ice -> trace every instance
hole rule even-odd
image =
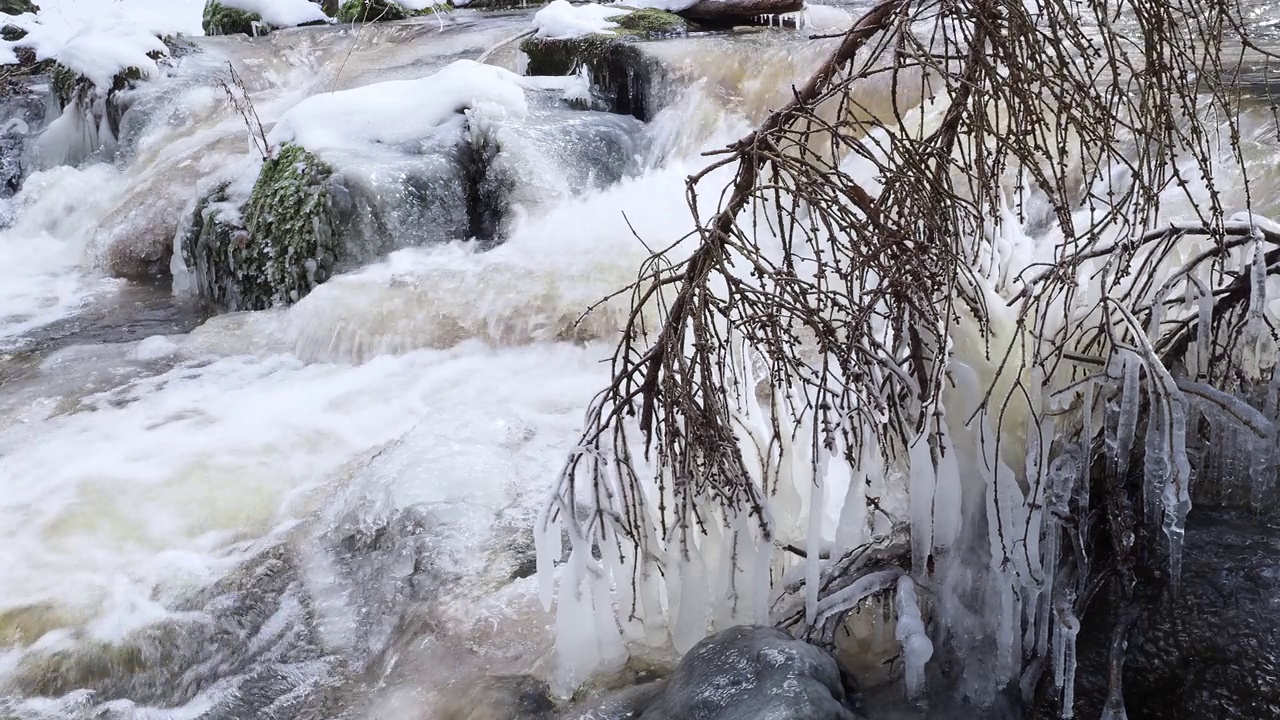
[[[609,19],[627,14],[631,11],[624,7],[593,4],[573,5],[566,0],[554,0],[535,14],[532,23],[536,31],[536,37],[547,39],[571,39],[599,33],[608,33],[619,25]]]
[[[827,475],[832,459],[832,451],[824,446],[819,448],[815,462],[816,475],[810,494],[809,503],[808,532],[805,563],[805,594],[806,616],[811,625],[817,617],[818,597],[821,566],[823,519],[823,497],[827,480]]]
[[[264,23],[276,28],[291,27],[316,22],[328,22],[329,18],[321,9],[319,5],[307,0],[217,0],[225,7],[258,14]],[[399,4],[407,6],[413,0],[403,0]]]
[[[933,645],[928,636],[921,616],[916,594],[915,584],[910,576],[904,575],[898,578],[896,599],[897,621],[895,636],[901,646],[904,664],[904,680],[909,698],[916,699],[923,695],[925,683],[925,666],[932,656],[934,651]]]

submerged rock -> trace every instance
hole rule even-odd
[[[566,710],[560,720],[784,720],[859,720],[860,715],[850,679],[830,653],[773,627],[737,626],[711,636],[694,645],[667,679],[622,690]]]
[[[1182,558],[1181,595],[1166,593],[1145,599],[1125,652],[1123,690],[1129,720],[1269,720],[1280,716],[1280,522],[1245,510],[1195,507],[1189,515]],[[1112,627],[1119,611],[1108,597],[1100,597],[1084,618],[1078,642],[1079,665],[1076,680],[1075,717],[1098,717],[1107,695],[1107,653]],[[1060,701],[1049,691],[1038,704],[1036,718],[1060,718]]]
[[[599,94],[602,104],[615,113],[632,115],[641,120],[651,119],[660,108],[652,106],[650,89],[656,85],[663,71],[662,65],[644,54],[636,44],[642,41],[683,36],[688,28],[686,21],[677,15],[659,10],[643,9],[610,19],[620,26],[611,34],[598,33],[570,39],[531,38],[522,43],[521,49],[529,58],[528,73],[532,75],[564,76],[573,74],[582,68],[586,68],[592,79],[594,91]]]
[[[345,0],[338,9],[336,17],[341,22],[349,23],[354,22],[394,21],[409,19],[413,17],[430,15],[437,11],[438,6],[433,5],[420,10],[411,10],[397,3],[393,0]]]

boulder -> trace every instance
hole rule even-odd
[[[639,715],[640,720],[856,720],[860,718],[851,682],[830,653],[771,627],[739,626],[715,634],[698,643],[684,657],[664,687]]]
[[[528,57],[528,75],[568,76],[585,67],[589,71],[595,92],[603,105],[613,112],[631,115],[641,120],[650,120],[659,109],[652,100],[652,90],[664,71],[662,65],[644,54],[637,45],[642,41],[684,36],[689,26],[681,16],[658,10],[642,9],[612,19],[619,27],[611,33],[598,33],[570,39],[531,38],[522,43],[521,49]]]
[[[225,310],[257,310],[294,303],[318,284],[327,279],[337,258],[334,198],[342,196],[343,190],[331,183],[332,173],[329,166],[299,146],[286,144],[265,162],[247,203],[238,207],[228,195],[228,185],[222,185],[200,200],[180,242],[184,261],[192,276],[192,282],[203,301]]]
[[[421,10],[410,10],[392,0],[344,0],[337,11],[336,18],[341,22],[347,23],[356,22],[395,21],[433,14],[440,6],[433,5]]]

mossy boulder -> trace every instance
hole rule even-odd
[[[18,15],[24,13],[37,13],[40,9],[35,3],[30,0],[0,0],[0,13],[12,15]]]
[[[228,7],[215,0],[208,0],[204,8],[202,26],[205,34],[211,36],[241,34],[256,36],[270,33],[272,28],[262,21],[261,16],[255,13]]]
[[[356,22],[395,21],[429,15],[443,9],[444,5],[434,5],[421,10],[410,10],[391,0],[345,0],[338,9],[336,17],[338,21],[346,23]]]
[[[522,43],[521,49],[529,58],[527,73],[531,75],[571,75],[586,66],[593,80],[593,91],[599,95],[604,105],[614,112],[632,115],[642,120],[649,120],[656,112],[650,97],[653,81],[662,68],[638,49],[637,44],[642,41],[682,36],[687,33],[688,25],[684,19],[674,14],[658,10],[643,9],[610,19],[619,26],[609,33],[597,33],[573,39],[553,39],[531,38]]]
[[[285,144],[264,164],[248,202],[238,207],[228,196],[228,186],[220,186],[200,201],[182,240],[183,258],[203,299],[221,310],[257,310],[294,303],[330,276],[339,251],[332,200],[331,168],[314,155],[297,145]]]

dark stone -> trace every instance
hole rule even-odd
[[[39,11],[39,7],[35,3],[30,0],[0,0],[0,13],[12,15],[18,15],[24,13],[35,13]]]
[[[1194,507],[1189,516],[1182,559],[1181,594],[1177,597],[1167,591],[1139,597],[1138,618],[1128,638],[1122,685],[1129,720],[1271,720],[1280,716],[1280,521],[1237,509]],[[1076,680],[1075,717],[1098,717],[1107,694],[1106,652],[1114,623],[1120,615],[1119,604],[1103,594],[1087,609],[1078,642],[1079,665]],[[1060,704],[1050,687],[1038,701],[1035,718],[1060,718]]]
[[[856,720],[860,718],[851,682],[834,657],[825,650],[796,639],[776,628],[739,626],[718,633],[701,641],[690,650],[667,681],[666,686],[639,716],[641,720]]]
[[[668,688],[665,680],[625,688],[573,707],[560,716],[560,720],[632,720],[639,717]]]
[[[611,19],[620,26],[613,35],[597,34],[565,40],[532,38],[522,43],[521,50],[529,57],[528,74],[554,76],[572,75],[585,66],[589,71],[593,84],[592,91],[598,95],[603,106],[615,113],[631,115],[643,121],[649,120],[661,109],[653,102],[651,89],[658,83],[664,70],[661,64],[644,54],[637,45],[641,41],[683,36],[687,31],[687,23],[679,16],[661,11],[644,9]]]

